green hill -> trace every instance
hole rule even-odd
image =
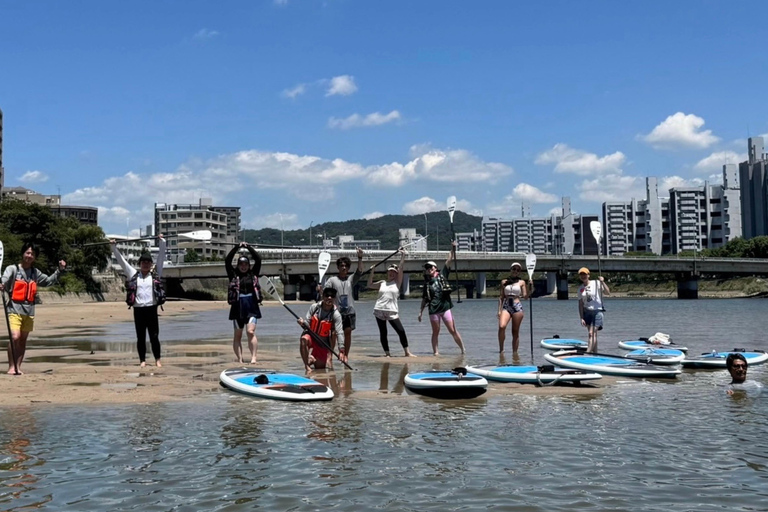
[[[320,241],[317,235],[325,234],[326,238],[332,238],[341,235],[352,235],[358,240],[380,240],[382,250],[396,249],[398,245],[398,230],[402,228],[415,228],[417,233],[425,235],[425,215],[387,215],[371,220],[358,219],[339,222],[328,222],[312,226],[312,237],[315,245],[319,245]],[[310,229],[290,230],[282,232],[278,229],[265,228],[258,230],[247,229],[243,231],[243,239],[247,242],[255,244],[281,244],[281,237],[285,245],[310,245]],[[449,214],[445,211],[427,213],[426,223],[429,236],[427,241],[429,250],[441,249],[447,249],[451,230]],[[454,215],[454,232],[470,232],[474,229],[480,230],[482,217],[456,211]]]

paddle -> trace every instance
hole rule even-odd
[[[5,289],[2,292],[2,299],[3,309],[7,327],[9,339],[9,345],[10,353],[13,363],[15,371],[14,375],[21,375],[18,369],[16,357],[14,348],[9,319],[7,311],[7,304],[5,298]],[[2,271],[2,265],[4,257],[4,247],[2,241],[0,241],[0,271]]]
[[[526,255],[526,266],[529,277],[529,283],[532,282],[532,276],[535,270],[537,259],[535,254],[531,253]],[[530,328],[530,337],[531,355],[533,361],[533,348],[534,344],[533,325],[533,315],[532,300],[533,288],[529,292]]]
[[[599,278],[602,274],[601,265],[601,240],[602,232],[601,223],[598,221],[592,221],[590,224],[590,228],[597,245],[598,267],[598,277],[596,289],[600,291],[600,301],[603,306],[603,311],[605,311],[604,304],[604,300],[602,292],[602,286],[600,283]]]
[[[282,300],[270,278],[266,276],[261,276],[259,281],[263,289],[270,295],[276,298],[286,310],[298,320],[300,317]],[[304,332],[308,334],[317,342],[323,346],[328,350],[347,368],[354,371],[354,369],[341,359],[339,354],[333,350],[329,344],[321,337],[316,333],[309,329],[304,329]]]
[[[456,208],[456,196],[450,196],[447,200],[447,207],[450,219],[451,233],[451,241],[453,242],[455,239],[454,227],[453,222],[454,213]],[[461,299],[459,286],[458,275],[458,264],[456,255],[454,255],[454,259],[456,276],[457,303],[462,303]]]
[[[361,276],[366,274],[371,271],[376,267],[384,263],[399,253],[401,249],[404,249],[421,241],[427,238],[428,235],[420,238],[402,246],[392,253],[376,263],[376,264],[362,272]]]
[[[212,234],[210,230],[201,230],[176,234],[171,237],[183,237],[198,241],[208,241],[212,239]],[[155,239],[159,238],[159,236],[146,236],[137,238],[120,240],[117,242],[131,242]],[[110,241],[104,241],[102,242],[95,242],[82,244],[81,247],[93,246],[110,244]]]
[[[330,253],[324,251],[319,254],[318,259],[318,265],[319,281],[321,282],[326,272],[329,267],[331,261],[331,257]]]

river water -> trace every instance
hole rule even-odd
[[[676,381],[620,380],[597,395],[560,394],[555,396],[500,394],[468,401],[444,402],[411,395],[403,390],[402,379],[406,372],[432,368],[436,365],[414,359],[408,366],[375,358],[359,365],[359,372],[336,372],[346,388],[330,403],[300,404],[258,400],[221,390],[194,402],[144,405],[0,408],[0,507],[4,510],[253,510],[466,510],[547,511],[768,510],[768,393],[727,396],[722,386],[729,381],[726,371],[685,371]],[[616,341],[665,331],[693,353],[738,347],[767,350],[768,317],[765,300],[608,300],[605,329],[600,335],[600,352],[619,353]],[[494,300],[464,300],[454,311],[469,354],[463,360],[446,332],[441,336],[441,367],[499,362]],[[536,363],[544,362],[537,340],[554,335],[585,338],[578,321],[576,301],[539,300],[533,304]],[[200,314],[197,321],[161,319],[163,343],[218,339],[227,345],[231,330],[225,311]],[[258,327],[260,346],[297,353],[296,371],[300,371],[295,325],[286,311],[269,308]],[[401,301],[404,322],[415,354],[429,354],[429,325],[416,323],[418,300]],[[370,303],[359,303],[354,349],[381,352]],[[132,325],[122,324],[80,342],[133,351]],[[522,330],[521,363],[530,363],[529,304]],[[749,369],[750,377],[768,386],[768,370],[763,365]],[[400,346],[391,334],[393,354]],[[304,305],[291,307],[303,314]]]

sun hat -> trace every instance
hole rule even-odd
[[[425,263],[424,267],[426,268],[433,267],[437,267],[437,265],[436,263],[432,261],[429,261]]]
[[[398,271],[399,268],[397,264],[390,264],[387,270],[389,271],[391,270]]]
[[[581,274],[590,274],[589,268],[583,267],[579,269],[578,273]]]
[[[522,265],[520,263],[516,262],[513,262],[510,268],[514,268],[516,267],[520,269],[522,269]]]

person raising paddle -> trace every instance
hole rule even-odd
[[[502,280],[499,301],[499,307],[497,316],[499,320],[498,330],[499,352],[503,354],[506,328],[510,321],[512,321],[513,351],[513,355],[518,354],[519,342],[519,332],[524,316],[522,300],[526,299],[529,296],[527,283],[518,275],[522,269],[522,265],[515,261],[511,266],[511,278]],[[532,281],[530,284],[532,290]]]
[[[421,322],[424,308],[428,306],[429,315],[432,331],[431,342],[434,356],[439,355],[438,348],[438,340],[442,321],[445,325],[464,355],[465,350],[461,336],[455,326],[455,322],[451,312],[453,305],[451,298],[452,289],[448,283],[448,277],[450,270],[449,266],[454,257],[457,245],[457,241],[453,241],[451,251],[441,272],[434,261],[429,261],[424,265],[426,282],[423,289],[423,296],[417,321]]]
[[[372,290],[375,284],[379,285],[379,290],[373,313],[376,320],[380,335],[380,341],[386,357],[390,357],[387,330],[387,321],[392,326],[398,335],[406,357],[415,357],[408,348],[408,340],[403,326],[399,316],[398,298],[402,284],[404,271],[403,267],[406,255],[405,250],[400,247],[400,264],[390,264],[387,270],[387,279],[373,282],[373,277],[375,265],[371,266],[367,287]]]
[[[234,333],[233,338],[233,349],[237,362],[244,363],[241,341],[244,328],[246,329],[249,350],[251,355],[250,364],[256,364],[258,341],[255,334],[257,321],[261,318],[260,305],[262,298],[258,281],[261,265],[261,257],[247,242],[242,242],[230,251],[225,258],[225,267],[229,281],[228,300],[230,307],[229,319],[233,322]],[[239,249],[247,249],[254,261],[253,267],[248,256],[241,254],[237,260],[237,266],[233,267],[232,262],[235,255]]]
[[[361,248],[357,248],[356,252],[358,257],[358,260],[356,268],[350,279],[349,271],[351,266],[351,261],[348,257],[344,256],[337,259],[336,264],[338,271],[338,275],[328,278],[322,289],[334,288],[336,292],[334,303],[342,317],[344,330],[344,345],[338,347],[340,358],[343,362],[347,362],[351,348],[352,332],[356,327],[356,314],[354,306],[354,288],[359,281],[362,274],[362,264],[363,252]],[[330,346],[335,349],[335,344]]]
[[[578,290],[579,304],[579,315],[581,320],[581,324],[588,329],[588,342],[587,353],[596,353],[598,349],[597,332],[603,329],[603,294],[610,296],[610,291],[604,280],[603,276],[599,276],[598,280],[589,280],[590,274],[589,269],[584,267],[579,270],[579,277],[581,281],[581,285]]]
[[[47,287],[56,283],[61,272],[66,268],[66,263],[63,259],[59,261],[57,270],[49,276],[34,268],[33,264],[39,254],[39,249],[35,244],[28,242],[22,246],[22,254],[21,263],[8,266],[2,276],[0,286],[0,292],[5,293],[6,289],[10,290],[10,300],[7,304],[6,311],[10,327],[10,340],[8,348],[8,374],[15,375],[22,375],[20,368],[24,358],[27,339],[34,326],[35,300],[38,287]]]

